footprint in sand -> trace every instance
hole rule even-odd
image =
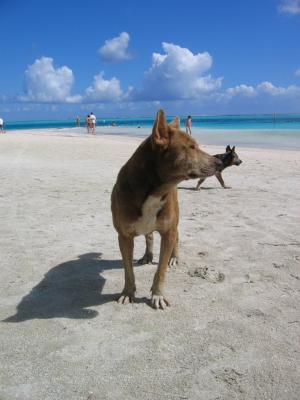
[[[189,271],[188,274],[192,277],[198,277],[204,279],[209,282],[214,283],[218,283],[224,281],[225,277],[225,275],[224,274],[220,272],[215,270],[214,267],[209,267],[205,266],[203,267],[199,267],[193,270],[194,271]]]
[[[241,380],[243,379],[243,374],[239,372],[232,368],[225,368],[225,369],[217,371],[212,371],[212,372],[217,380],[220,381],[224,382],[229,388],[234,390],[236,392],[241,393],[245,393],[241,384]]]
[[[279,269],[285,268],[285,265],[284,264],[280,264],[272,262],[274,263],[272,264],[274,268]]]
[[[198,254],[199,256],[203,257],[209,254],[205,251],[199,251]]]
[[[256,309],[251,309],[246,311],[246,315],[248,318],[255,317],[264,317],[262,318],[266,317],[266,314],[261,311],[262,310]]]

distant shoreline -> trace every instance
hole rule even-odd
[[[194,137],[198,140],[201,145],[224,146],[228,144],[243,148],[253,148],[285,150],[300,150],[300,130],[276,130],[246,129],[242,130],[224,129],[211,129],[193,128],[192,132]],[[59,128],[16,130],[7,131],[6,135],[32,135],[89,138],[93,139],[104,136],[118,136],[126,139],[126,137],[143,139],[151,134],[151,127],[143,127],[139,128],[135,127],[103,126],[96,126],[96,135],[88,134],[85,128]]]

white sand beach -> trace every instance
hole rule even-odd
[[[156,265],[136,266],[137,303],[121,307],[115,301],[123,286],[123,273],[116,233],[112,225],[110,206],[110,194],[118,172],[140,142],[140,138],[114,135],[78,136],[65,130],[66,136],[55,135],[55,131],[16,132],[0,135],[0,261],[0,400],[109,400],[113,399],[202,400],[263,399],[298,400],[300,391],[300,216],[299,211],[300,189],[300,151],[274,149],[236,148],[244,164],[224,170],[223,177],[230,190],[222,189],[215,177],[207,179],[199,192],[193,191],[197,181],[186,181],[179,184],[180,218],[180,265],[167,273],[166,293],[172,306],[165,311],[155,311],[148,305],[149,292]],[[136,239],[135,260],[144,252],[144,239]],[[223,147],[204,145],[204,149],[211,154],[223,152]],[[155,262],[158,261],[159,238],[157,234],[155,246]]]

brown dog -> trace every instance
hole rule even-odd
[[[137,149],[130,159],[120,170],[112,194],[111,203],[114,226],[118,233],[119,243],[125,271],[125,285],[118,302],[122,304],[126,304],[133,301],[136,289],[133,268],[134,237],[140,235],[146,235],[146,251],[142,261],[147,262],[152,258],[152,231],[158,231],[161,236],[161,243],[159,263],[152,285],[152,307],[165,309],[169,304],[163,293],[163,287],[168,261],[175,262],[178,256],[178,234],[177,229],[179,214],[176,185],[183,180],[208,177],[214,175],[221,163],[215,158],[202,151],[194,139],[179,129],[179,119],[175,118],[169,126],[161,109],[157,114],[152,133]]]

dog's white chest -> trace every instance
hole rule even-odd
[[[152,233],[156,226],[157,215],[164,205],[165,201],[162,201],[160,197],[149,196],[144,203],[142,209],[142,215],[134,224],[134,229],[137,235],[144,234]]]

